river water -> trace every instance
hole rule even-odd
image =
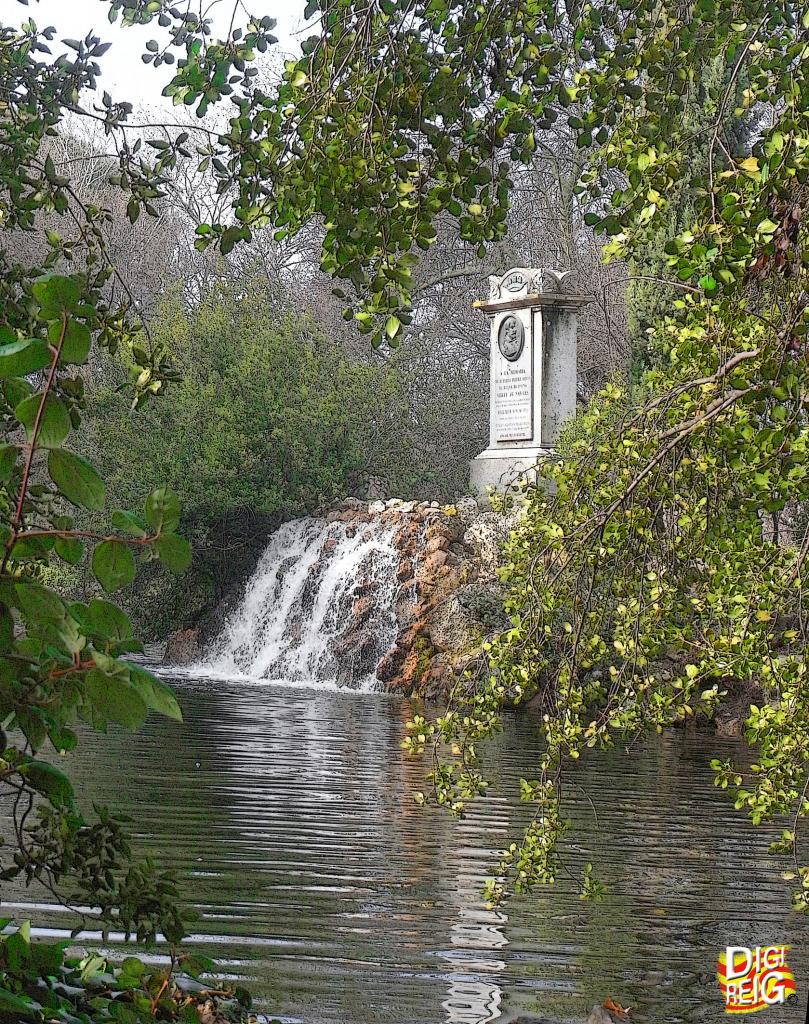
[[[501,847],[518,834],[527,812],[516,797],[520,775],[531,776],[538,749],[535,727],[527,716],[511,716],[487,753],[494,785],[463,822],[415,805],[411,793],[422,786],[422,768],[399,749],[412,705],[389,696],[257,683],[185,678],[174,681],[186,718],[182,725],[154,716],[139,734],[88,735],[70,759],[82,803],[107,802],[133,815],[139,845],[175,867],[189,899],[202,915],[188,944],[218,959],[223,974],[247,980],[262,1010],[285,1021],[313,1024],[482,1024],[521,1021],[583,1022],[591,1006],[609,996],[634,1007],[631,1019],[641,1022],[717,1022],[726,1018],[715,976],[717,954],[726,946],[789,942],[801,1005],[766,1010],[761,1024],[803,1023],[809,979],[809,922],[790,911],[788,888],[766,848],[773,835],[752,828],[713,785],[708,763],[718,744],[734,755],[740,747],[697,733],[674,732],[623,751],[594,755],[579,767],[569,798],[576,831],[565,851],[572,871],[591,860],[609,892],[600,903],[580,902],[569,879],[494,913],[483,908],[479,890]],[[70,929],[69,916],[37,893],[11,895],[11,913],[36,920],[48,934]]]

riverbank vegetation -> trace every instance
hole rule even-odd
[[[571,13],[531,3],[480,23],[448,4],[431,5],[420,27],[416,58],[408,32],[401,37],[397,65],[423,84],[419,139],[435,160],[428,180],[392,149],[374,153],[388,175],[407,171],[421,219],[431,205],[456,217],[461,234],[484,242],[501,233],[509,167],[494,163],[501,148],[518,161],[530,160],[539,132],[564,117],[586,156],[578,186],[582,216],[605,236],[605,256],[643,269],[646,253],[668,232],[647,340],[655,357],[634,388],[616,379],[596,397],[559,459],[543,472],[556,493],[529,488],[524,519],[510,542],[504,575],[513,627],[495,639],[475,690],[460,697],[435,728],[416,723],[458,752],[433,773],[435,798],[459,813],[483,785],[476,764],[477,745],[495,729],[504,703],[532,698],[542,711],[547,749],[534,780],[524,781],[524,795],[538,811],[526,837],[508,850],[490,897],[555,879],[564,833],[564,766],[587,750],[685,721],[701,710],[712,710],[737,684],[762,687],[763,704],[750,706],[745,732],[758,753],[749,771],[717,758],[715,779],[756,822],[789,819],[774,849],[791,858],[787,876],[796,880],[795,908],[809,906],[809,870],[800,851],[800,822],[809,812],[806,794],[809,703],[805,664],[806,452],[807,325],[805,195],[809,166],[808,18],[796,5],[782,3],[717,5],[708,1],[682,8],[664,4],[588,5]],[[385,305],[406,308],[409,297],[398,271],[410,261],[405,245],[367,259],[348,238],[336,237],[335,250],[355,258],[366,281],[383,261],[394,264],[393,283],[366,300],[362,311],[377,322]],[[318,47],[306,67],[313,82],[331,79],[347,23],[334,16],[332,45]],[[376,86],[360,70],[374,61],[363,51],[343,81],[355,104],[367,101],[372,119]],[[390,25],[357,13],[374,53],[381,44],[390,62]],[[449,81],[479,81],[483,108],[433,83],[444,73]],[[400,104],[402,149],[410,112],[409,94],[390,76],[385,104]],[[391,235],[415,212],[374,207]],[[317,166],[305,160],[313,202],[321,197]],[[755,116],[753,133],[734,132],[732,124]],[[356,184],[346,182],[343,200],[354,202]],[[704,159],[691,159],[694,138],[702,144]],[[672,222],[671,197],[681,206]]]

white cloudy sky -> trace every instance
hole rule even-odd
[[[52,24],[58,31],[51,48],[56,56],[59,52],[57,38],[83,38],[91,29],[112,47],[101,60],[102,73],[100,84],[117,99],[127,99],[139,106],[153,106],[164,101],[159,94],[171,75],[172,68],[164,65],[157,69],[144,65],[140,58],[146,41],[164,31],[155,24],[150,27],[121,28],[119,21],[112,25],[108,21],[108,4],[99,0],[30,0],[27,8],[13,0],[0,0],[0,21],[15,24],[31,16],[40,29]],[[306,0],[252,0],[246,6],[253,14],[274,16],[278,24],[274,32],[279,38],[277,50],[289,55],[298,51],[300,42],[308,33],[300,34],[303,24],[302,16]],[[217,28],[226,33],[230,20],[234,0],[207,0]]]

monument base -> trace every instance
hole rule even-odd
[[[531,483],[536,482],[536,464],[554,451],[548,447],[506,447],[498,449],[487,449],[470,462],[470,485],[472,494],[478,497],[485,497],[491,488],[499,493],[503,493],[526,477]]]

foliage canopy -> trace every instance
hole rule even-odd
[[[68,776],[52,762],[78,743],[77,721],[102,730],[110,726],[139,727],[150,710],[181,720],[181,710],[171,690],[126,657],[142,650],[125,613],[100,595],[86,602],[70,602],[48,583],[51,563],[77,564],[87,551],[98,587],[113,594],[134,579],[137,561],[161,560],[171,571],[181,572],[190,564],[190,546],[178,533],[180,510],[175,493],[162,486],[139,496],[139,511],[108,510],[103,476],[74,449],[86,404],[84,383],[87,364],[101,352],[121,355],[129,373],[133,403],[139,407],[174,377],[163,350],[133,314],[131,296],[109,255],[105,239],[111,211],[79,200],[70,178],[58,171],[46,145],[85,92],[96,90],[100,59],[109,47],[94,36],[65,42],[75,56],[50,59],[51,28],[40,33],[31,21],[20,28],[0,27],[0,214],[5,241],[29,234],[37,238],[39,256],[28,262],[16,261],[12,244],[0,249],[0,415],[3,427],[0,469],[0,787],[11,797],[13,840],[3,852],[0,880],[42,884],[68,903],[89,906],[105,933],[112,926],[145,942],[161,936],[174,945],[186,932],[173,879],[149,859],[134,858],[121,818],[100,807],[90,822],[78,808]],[[64,946],[31,945],[25,924],[0,942],[0,1012],[40,1020],[58,1009],[60,1019],[78,1019],[69,1012],[80,1007],[84,1019],[143,1019],[143,1005],[123,1017],[89,998],[61,999],[53,988],[33,1001],[30,993],[46,970],[70,984],[76,971],[63,965]],[[157,197],[161,171],[136,157],[139,146],[123,145],[115,184],[127,194],[132,220]],[[164,987],[142,985],[150,1020],[171,981],[170,973]],[[79,966],[83,983],[103,966],[96,962]],[[45,217],[61,218],[62,231],[43,228]],[[116,104],[112,117],[127,117],[132,104]],[[91,526],[75,523],[84,514],[96,515]],[[104,109],[113,111],[112,101],[104,94]],[[123,992],[116,977],[107,987]]]

